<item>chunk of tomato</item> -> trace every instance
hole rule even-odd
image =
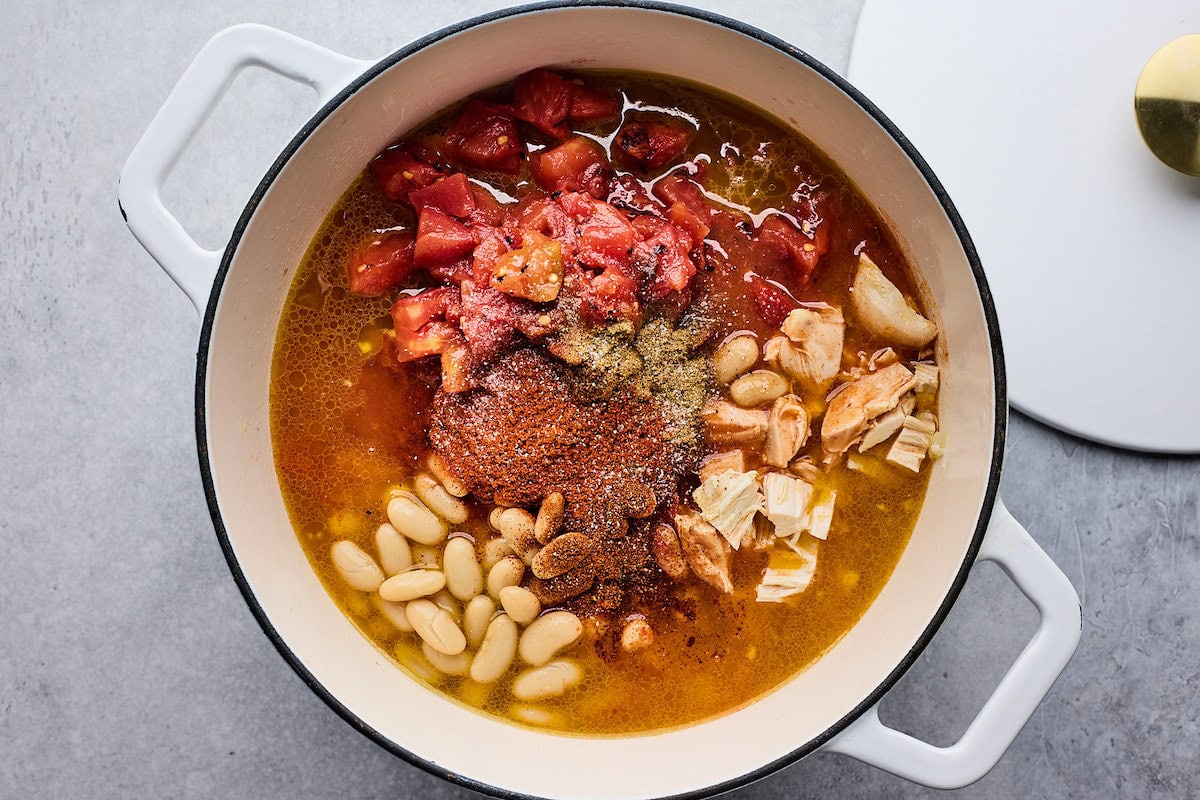
[[[354,253],[347,265],[349,291],[354,295],[375,296],[383,294],[401,282],[413,270],[413,237],[410,231],[386,233],[373,239]]]
[[[696,131],[680,122],[632,121],[622,126],[614,140],[614,157],[626,167],[654,170],[671,163],[684,153]]]
[[[693,240],[684,230],[666,221],[656,220],[657,229],[636,246],[638,264],[653,271],[642,294],[649,300],[658,300],[673,292],[686,288],[696,273],[696,268],[689,255]]]
[[[440,287],[426,290],[413,294],[405,294],[399,297],[392,306],[391,313],[394,329],[415,332],[421,329],[428,321],[439,320],[457,324],[462,310],[461,295],[458,288],[450,287]]]
[[[655,182],[653,189],[654,195],[669,207],[678,203],[683,205],[707,225],[711,224],[711,218],[716,210],[708,201],[700,185],[695,181],[684,175],[672,173]]]
[[[633,278],[616,270],[610,270],[583,281],[580,293],[583,302],[582,309],[585,320],[592,324],[602,324],[634,319],[639,315],[640,307],[636,295],[637,284]]]
[[[543,69],[536,69],[517,77],[512,110],[516,118],[527,122],[546,135],[555,139],[562,139],[569,135],[570,129],[564,124],[571,109],[572,85],[556,73]]]
[[[414,155],[408,145],[399,145],[388,149],[378,155],[370,164],[370,170],[385,195],[392,200],[403,200],[414,190],[428,186],[442,177],[442,173],[435,167],[421,160]]]
[[[595,89],[577,83],[573,88],[570,105],[569,118],[574,121],[582,122],[615,119],[621,114],[621,101],[615,92]]]
[[[435,320],[427,323],[415,332],[400,328],[395,330],[395,352],[396,360],[401,363],[416,360],[444,352],[451,343],[462,338],[462,334],[457,327],[449,323]]]
[[[807,235],[780,214],[774,214],[763,222],[755,238],[761,252],[767,257],[773,258],[789,267],[796,280],[803,284],[808,282],[816,269],[819,259],[828,249],[828,238],[823,234],[819,242],[816,236]]]
[[[448,264],[470,253],[477,243],[476,235],[470,228],[446,214],[431,207],[427,207],[420,212],[413,256],[415,265],[419,267],[431,267]]]
[[[445,150],[453,158],[461,163],[482,169],[514,174],[520,171],[520,158],[524,151],[524,144],[521,139],[510,107],[471,99],[464,107],[456,123],[445,135]]]
[[[469,222],[474,226],[484,225],[494,227],[500,227],[505,221],[505,207],[489,190],[477,185],[472,185],[471,189],[475,205],[475,209],[468,217]]]
[[[428,206],[446,214],[461,218],[468,218],[477,208],[471,185],[466,175],[460,172],[436,181],[428,186],[410,192],[408,196],[409,202],[418,214]]]
[[[607,202],[618,208],[657,215],[663,213],[663,208],[647,191],[644,185],[635,177],[626,173],[622,173],[613,178],[610,182],[610,189],[607,198]]]
[[[533,154],[530,159],[531,175],[538,186],[547,191],[586,191],[594,197],[605,197],[608,192],[608,161],[602,148],[595,142],[585,137],[576,136],[557,146]]]
[[[763,321],[772,327],[779,327],[790,312],[799,307],[799,303],[780,286],[766,279],[754,272],[747,272],[744,279],[750,284],[752,296]]]
[[[512,296],[519,297],[540,303],[556,300],[563,285],[564,267],[561,243],[534,232],[529,232],[523,238],[522,247],[503,254],[495,261],[490,281],[492,287]]]
[[[710,229],[709,224],[692,210],[689,206],[677,201],[668,209],[668,219],[675,225],[687,233],[691,237],[693,244],[698,245],[702,243],[707,236]]]
[[[595,202],[593,212],[580,227],[576,247],[576,257],[581,263],[590,268],[604,270],[625,268],[630,262],[637,237],[634,228],[624,215],[608,203]]]
[[[523,302],[487,285],[476,285],[471,281],[465,281],[462,285],[462,312],[460,326],[473,355],[478,361],[488,362],[516,339],[516,320]]]

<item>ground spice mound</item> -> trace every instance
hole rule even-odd
[[[564,530],[581,532],[598,541],[625,534],[629,517],[644,518],[675,496],[678,475],[695,461],[665,435],[666,426],[659,403],[631,387],[615,390],[602,400],[585,401],[572,395],[566,368],[537,351],[526,348],[496,362],[482,377],[477,390],[459,394],[440,392],[436,395],[429,435],[432,446],[477,496],[509,504],[535,507],[549,492],[560,491],[566,500]]]

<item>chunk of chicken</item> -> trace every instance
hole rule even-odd
[[[882,443],[891,437],[900,430],[907,415],[904,409],[899,405],[878,417],[870,426],[859,443],[858,452],[865,452]]]
[[[714,443],[740,443],[757,444],[761,442],[767,431],[769,412],[765,409],[746,409],[724,400],[717,400],[706,405],[702,411],[702,415],[708,440]]]
[[[756,602],[781,602],[788,597],[804,592],[809,586],[815,574],[818,541],[808,539],[798,545],[790,544],[792,552],[780,559],[773,558],[771,564],[765,571],[756,591]]]
[[[756,473],[750,472],[736,472],[729,470],[706,479],[693,493],[693,498],[705,520],[716,528],[725,538],[733,549],[739,549],[744,541],[754,536],[754,516],[763,509],[763,498],[758,486]]]
[[[780,327],[787,339],[778,344],[778,364],[787,374],[804,387],[822,391],[828,387],[840,370],[845,332],[845,323],[841,310],[823,303],[817,303],[798,308],[789,313]]]
[[[762,487],[765,500],[763,513],[774,526],[775,536],[786,539],[796,538],[806,530],[809,524],[809,509],[814,491],[813,486],[806,481],[778,473],[770,473],[762,477]]]
[[[850,294],[850,307],[858,324],[872,334],[889,342],[914,349],[923,347],[935,338],[938,331],[937,326],[910,306],[900,291],[864,252],[859,258],[859,264]]]
[[[904,419],[902,428],[886,457],[886,461],[918,473],[932,442],[936,429],[936,421],[931,413],[921,412],[914,416],[909,416]]]
[[[904,365],[896,363],[846,385],[832,397],[822,423],[822,444],[827,453],[835,454],[844,452],[862,435],[873,420],[896,406],[902,395],[911,389],[914,376]]]
[[[775,400],[769,413],[768,426],[762,456],[765,462],[774,467],[785,468],[807,440],[809,429],[809,416],[799,398],[794,395],[789,394]]]
[[[675,524],[685,556],[694,573],[707,583],[722,592],[730,593],[734,590],[730,572],[731,547],[714,527],[704,520],[698,513],[689,510],[676,515]]]
[[[705,457],[699,469],[699,475],[701,482],[705,481],[714,476],[726,471],[743,472],[747,471],[744,451],[737,449],[732,449],[727,451],[716,453]]]

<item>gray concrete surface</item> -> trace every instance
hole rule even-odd
[[[305,688],[262,636],[235,589],[218,549],[202,498],[193,438],[192,397],[197,318],[184,297],[127,234],[114,195],[120,164],[187,62],[212,32],[240,20],[270,23],[353,55],[377,56],[441,25],[499,5],[490,1],[270,3],[263,0],[211,0],[202,4],[9,1],[0,10],[0,596],[0,798],[112,797],[458,798],[468,795],[393,758],[350,729]],[[1179,798],[1199,796],[1200,633],[1199,460],[1144,457],[1091,446],[1014,415],[1003,492],[1011,508],[1073,579],[1085,604],[1085,636],[1073,662],[1000,765],[961,798]],[[982,568],[927,653],[884,703],[884,719],[941,744],[956,739],[1034,627],[1035,613],[994,568]],[[167,199],[194,233],[209,244],[221,243],[255,181],[312,104],[306,91],[259,73],[241,78],[172,178]],[[860,0],[709,2],[703,4],[777,32],[839,69],[845,66]],[[938,795],[842,757],[818,755],[736,794],[740,798],[926,798]]]

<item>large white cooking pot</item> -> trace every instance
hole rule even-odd
[[[997,500],[1007,409],[998,327],[986,283],[964,227],[937,180],[909,143],[873,105],[826,67],[782,41],[734,21],[691,10],[652,4],[587,2],[517,8],[475,19],[422,39],[377,62],[356,61],[270,28],[246,24],[221,32],[201,50],[135,148],[121,176],[120,201],[131,231],[204,313],[197,364],[196,417],[201,472],[217,533],[235,579],[264,630],[304,681],[347,721],[382,746],[433,773],[493,795],[588,798],[695,796],[726,790],[770,773],[818,749],[850,755],[931,787],[959,787],[978,779],[997,762],[1064,667],[1080,638],[1080,608],[1071,584]],[[839,643],[795,679],[743,708],[702,724],[647,736],[584,738],[523,729],[460,707],[414,681],[371,644],[335,606],[310,567],[286,514],[273,465],[267,402],[274,335],[291,279],[311,238],[343,190],[379,150],[438,110],[465,96],[542,65],[641,70],[685,77],[744,99],[793,125],[839,165],[879,209],[920,274],[945,336],[944,374],[939,417],[949,439],[945,457],[934,465],[928,495],[914,533],[894,573],[868,612]],[[956,745],[936,747],[882,725],[874,708],[911,664],[942,622],[975,562],[998,562],[1042,614],[1039,630]],[[288,145],[259,184],[223,252],[199,248],[160,201],[161,186],[172,165],[240,69],[260,66],[314,87],[323,106]]]

